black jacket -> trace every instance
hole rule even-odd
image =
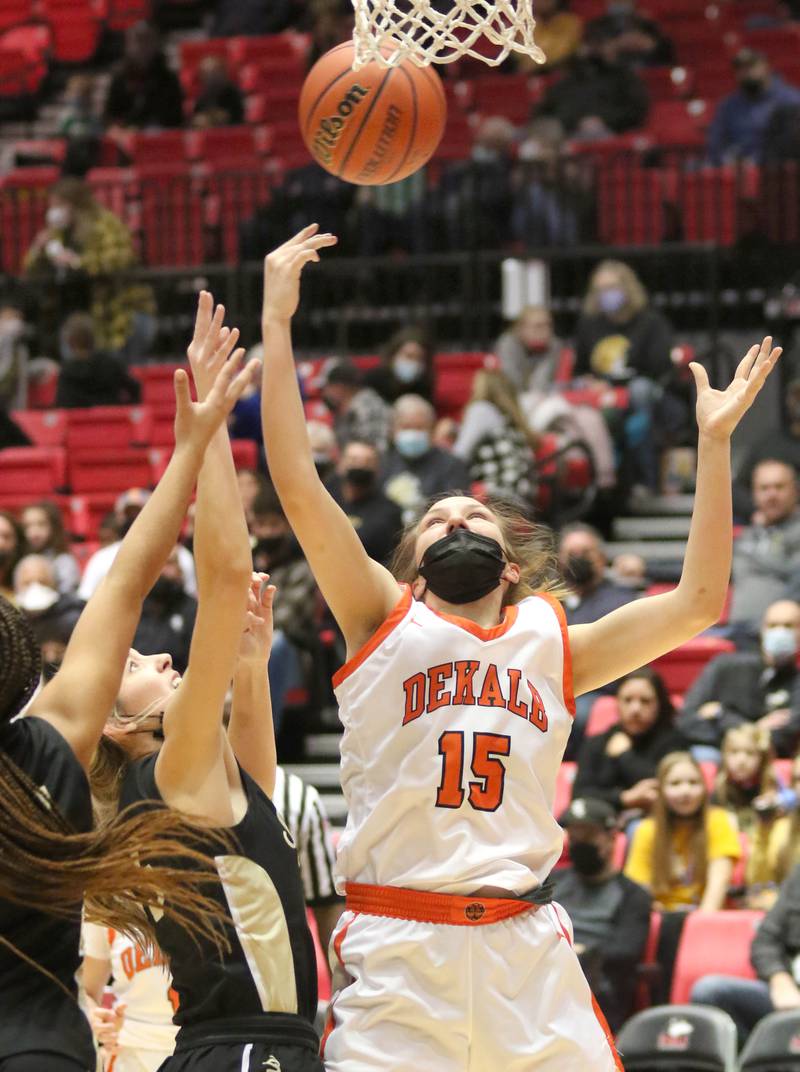
[[[124,405],[138,402],[141,397],[141,385],[130,374],[122,362],[106,353],[97,353],[86,359],[70,359],[63,362],[60,369],[55,402],[55,407],[68,408],[77,408],[108,405]]]
[[[549,88],[534,115],[550,116],[560,120],[568,134],[572,134],[583,119],[592,116],[600,117],[609,129],[618,134],[639,126],[645,121],[649,106],[649,98],[644,82],[628,67],[622,63],[609,64],[597,59],[587,57],[573,60],[568,66],[562,78]]]
[[[762,921],[751,945],[751,963],[759,978],[767,982],[777,973],[785,971],[792,974],[792,961],[800,952],[800,866],[796,866],[781,886],[778,899]]]
[[[159,127],[170,128],[183,126],[183,94],[178,77],[169,67],[164,56],[157,56],[145,70],[137,69],[124,60],[117,66],[111,80],[106,105],[106,119],[108,123],[135,128]]]
[[[601,314],[583,315],[579,318],[576,328],[576,358],[574,376],[591,374],[603,376],[602,369],[592,367],[592,357],[596,347],[605,339],[622,336],[629,341],[625,358],[626,366],[637,374],[658,382],[670,378],[672,371],[670,353],[673,343],[672,327],[663,315],[655,309],[645,307],[626,323],[618,323]]]
[[[622,808],[621,793],[643,779],[654,777],[659,761],[670,752],[683,750],[686,746],[685,738],[672,726],[652,730],[632,740],[632,747],[618,756],[612,758],[606,754],[606,746],[611,737],[621,730],[616,724],[604,732],[584,739],[578,758],[578,767],[573,790],[573,797],[595,798],[604,800],[617,808]]]

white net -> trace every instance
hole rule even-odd
[[[546,58],[534,39],[535,22],[530,0],[361,0],[352,0],[355,11],[355,69],[373,60],[387,67],[395,66],[406,58],[421,66],[450,63],[466,55],[480,60],[491,66],[498,66],[513,52],[523,53],[542,63]]]

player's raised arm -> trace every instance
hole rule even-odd
[[[193,404],[185,371],[177,371],[175,379],[176,402],[175,449],[161,481],[124,539],[112,567],[82,613],[66,651],[61,669],[30,706],[29,713],[50,721],[68,741],[80,762],[88,768],[107,718],[117,695],[125,662],[147,592],[152,587],[177,540],[191,494],[210,439],[222,425],[247,384],[245,377],[236,377],[238,364],[233,362],[220,371],[205,401]]]
[[[741,361],[732,382],[723,390],[711,389],[705,368],[695,362],[691,366],[697,389],[696,413],[699,431],[697,475],[694,507],[681,578],[677,588],[666,594],[636,600],[590,624],[570,627],[575,694],[591,691],[656,658],[688,640],[717,621],[722,612],[730,576],[732,553],[732,522],[730,438],[745,412],[749,409],[781,353],[781,348],[772,348],[772,337],[766,337],[760,346],[754,345]]]
[[[344,633],[350,655],[357,651],[387,616],[399,597],[399,587],[389,571],[368,557],[350,521],[326,491],[314,467],[296,375],[291,339],[291,320],[298,306],[300,277],[305,264],[319,260],[319,251],[336,243],[334,236],[318,233],[318,225],[311,225],[266,257],[262,322],[264,345],[262,408],[263,432],[270,474],[292,529],[300,543],[325,598]]]

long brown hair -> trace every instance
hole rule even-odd
[[[194,937],[207,936],[221,949],[225,944],[223,910],[208,896],[206,883],[217,879],[210,856],[199,849],[198,827],[165,807],[150,807],[135,814],[128,811],[85,832],[76,832],[40,787],[0,747],[0,898],[16,905],[72,920],[81,901],[85,899],[87,916],[112,926],[146,947],[156,941],[147,908],[157,909],[181,923]],[[26,706],[40,681],[40,654],[28,621],[7,601],[0,597],[0,728]],[[214,830],[203,835],[224,847],[231,842],[226,832]],[[0,934],[0,941],[26,960],[25,955]]]
[[[24,532],[24,518],[26,513],[31,510],[37,510],[45,514],[50,527],[50,536],[49,541],[43,551],[51,550],[57,554],[68,552],[69,545],[65,529],[63,515],[57,504],[48,500],[42,500],[26,505],[20,514]]]
[[[675,884],[672,871],[673,853],[673,833],[677,822],[687,822],[693,825],[689,846],[689,863],[698,883],[704,888],[707,873],[708,859],[706,826],[709,802],[701,767],[689,752],[672,752],[662,758],[656,772],[659,791],[653,810],[655,828],[652,863],[652,894],[657,901],[667,896]],[[663,790],[666,780],[673,769],[680,763],[687,763],[695,769],[704,787],[704,795],[699,809],[693,816],[684,818],[675,816],[668,807]]]
[[[485,401],[494,405],[513,427],[524,436],[532,450],[536,450],[542,438],[532,430],[524,415],[519,403],[515,387],[507,375],[498,369],[482,369],[477,372],[473,381],[470,402]]]
[[[751,806],[751,799],[746,796],[742,788],[730,779],[726,767],[726,757],[736,743],[741,742],[759,753],[759,763],[757,774],[759,784],[758,795],[775,792],[779,788],[777,779],[772,763],[774,756],[768,731],[754,724],[746,723],[727,730],[722,745],[722,759],[714,786],[714,800],[722,806],[731,809],[743,809]]]
[[[561,598],[569,592],[561,581],[552,529],[531,521],[518,506],[503,498],[490,496],[477,499],[491,511],[500,529],[508,560],[520,566],[520,580],[506,590],[502,605],[514,604],[533,594],[545,592]],[[411,584],[419,574],[416,558],[416,544],[420,524],[425,515],[438,501],[457,496],[474,497],[463,491],[454,490],[434,496],[425,503],[418,517],[404,529],[391,563],[391,571],[397,580]]]

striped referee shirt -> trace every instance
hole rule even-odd
[[[333,871],[335,859],[335,851],[332,843],[330,826],[320,795],[314,787],[306,784],[295,774],[288,774],[278,765],[272,801],[286,824],[297,847],[300,870],[307,905],[313,908],[335,903],[341,900],[335,889]]]

